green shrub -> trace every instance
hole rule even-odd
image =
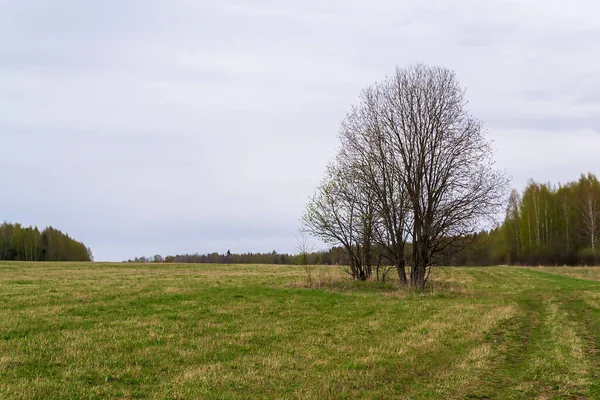
[[[593,248],[586,248],[581,250],[577,253],[578,259],[580,264],[588,266],[599,265],[600,263],[600,250]]]

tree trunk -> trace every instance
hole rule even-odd
[[[400,283],[403,286],[407,286],[408,282],[406,274],[405,262],[403,261],[399,261],[396,266],[397,271]]]
[[[413,257],[413,265],[411,271],[411,287],[418,289],[424,289],[425,285],[425,279],[428,263],[427,254],[426,256],[427,248],[426,243],[414,242]]]
[[[418,289],[424,289],[425,285],[426,266],[423,260],[420,260],[419,263],[415,263],[411,272],[411,287]]]

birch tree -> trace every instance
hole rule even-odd
[[[600,183],[594,175],[588,174],[587,176],[583,175],[580,179],[579,183],[580,197],[580,204],[582,231],[581,233],[589,245],[589,248],[596,249],[596,244],[597,238],[600,233]]]

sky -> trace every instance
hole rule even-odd
[[[327,164],[337,151],[339,125],[362,89],[392,73],[395,68],[420,62],[452,68],[466,91],[471,113],[482,120],[496,151],[497,166],[512,176],[512,186],[522,190],[528,179],[555,183],[576,180],[582,172],[600,173],[600,3],[595,0],[460,0],[456,1],[334,0],[255,1],[147,0],[0,0],[0,219],[43,227],[51,225],[92,247],[96,261],[119,261],[143,255],[216,252],[294,252],[300,217]]]

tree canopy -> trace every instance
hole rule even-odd
[[[410,263],[410,285],[420,288],[424,286],[431,267],[437,264],[440,257],[452,249],[457,250],[481,227],[482,219],[489,218],[501,211],[508,188],[508,179],[504,173],[494,168],[490,141],[485,136],[481,123],[468,113],[464,90],[460,86],[454,73],[449,69],[418,64],[404,69],[397,68],[395,74],[363,91],[358,106],[354,107],[343,122],[340,134],[341,148],[336,158],[328,168],[325,178],[310,201],[303,219],[304,230],[331,244],[344,248],[350,259],[349,272],[354,279],[368,280],[374,264],[389,263],[395,266],[401,283],[408,284],[405,266]]]

